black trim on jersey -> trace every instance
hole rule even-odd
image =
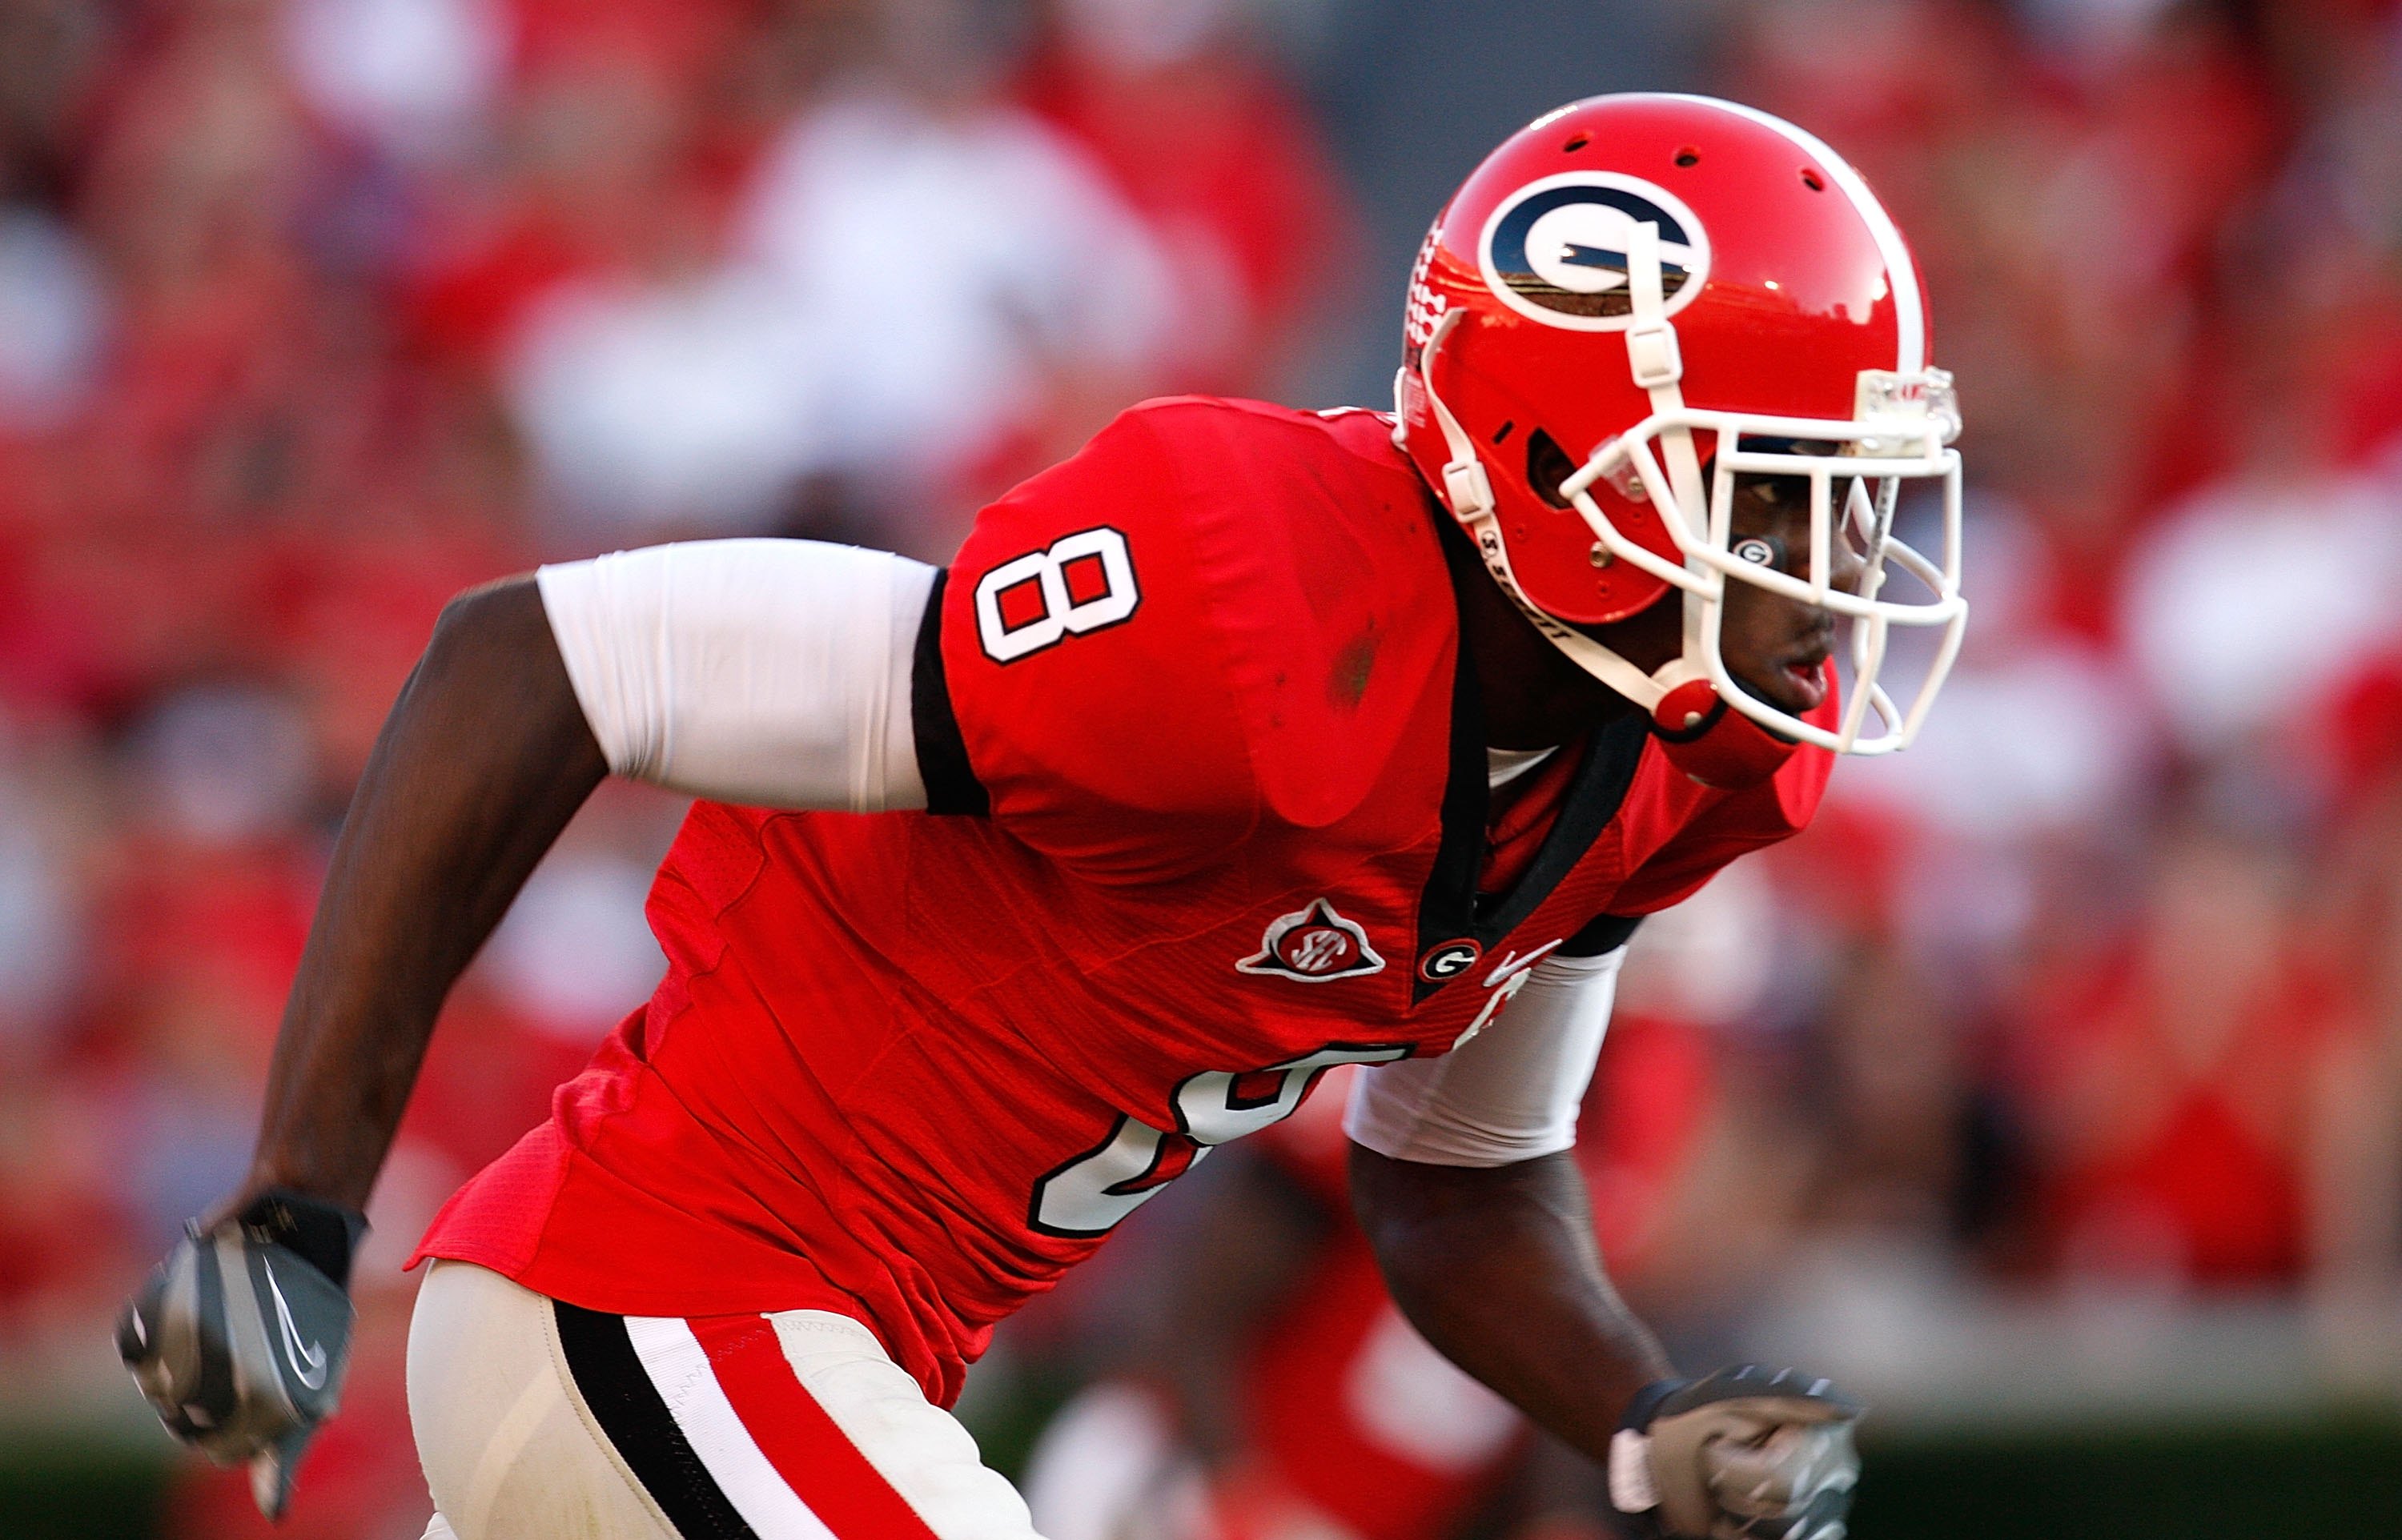
[[[1432,947],[1470,938],[1474,931],[1475,885],[1482,860],[1490,792],[1488,762],[1483,741],[1481,695],[1467,643],[1466,606],[1460,601],[1448,774],[1440,813],[1442,832],[1437,853],[1419,905],[1418,932],[1411,961],[1414,1003],[1425,999],[1449,979],[1429,981],[1418,965]],[[1462,577],[1448,514],[1439,521],[1456,593]],[[1474,935],[1480,956],[1489,938]],[[1479,566],[1472,580],[1489,582]]]
[[[911,700],[912,727],[920,777],[926,791],[930,813],[988,816],[989,797],[971,764],[951,700],[941,646],[943,602],[949,574],[946,568],[936,572],[915,643]]]
[[[1642,916],[1622,916],[1605,914],[1597,916],[1556,949],[1556,956],[1574,957],[1589,957],[1602,956],[1626,944],[1641,924]]]
[[[759,1540],[692,1449],[638,1358],[622,1316],[592,1312],[554,1299],[552,1306],[562,1351],[576,1387],[601,1429],[683,1540]]]
[[[1412,972],[1414,1003],[1427,998],[1452,980],[1428,981],[1414,964],[1431,947],[1465,937],[1487,952],[1525,919],[1574,868],[1622,806],[1650,732],[1645,713],[1632,712],[1592,732],[1573,783],[1528,869],[1505,894],[1485,896],[1474,890],[1484,851],[1490,793],[1482,703],[1468,643],[1467,584],[1493,581],[1452,518],[1442,514],[1437,520],[1459,612],[1449,775],[1442,804],[1442,839],[1419,909],[1418,934]]]

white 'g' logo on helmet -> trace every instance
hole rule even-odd
[[[1544,324],[1594,332],[1621,331],[1632,323],[1626,254],[1631,232],[1638,222],[1659,227],[1664,312],[1673,315],[1699,293],[1707,276],[1710,255],[1706,233],[1691,210],[1663,189],[1636,178],[1605,171],[1559,173],[1530,183],[1500,204],[1484,227],[1478,252],[1487,286],[1508,307]]]

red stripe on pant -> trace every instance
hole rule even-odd
[[[798,1380],[769,1321],[760,1314],[689,1318],[687,1324],[705,1351],[721,1387],[758,1448],[802,1502],[842,1540],[938,1540],[934,1533],[877,1470]]]

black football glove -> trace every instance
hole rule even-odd
[[[121,1313],[117,1327],[117,1347],[132,1377],[171,1432],[220,1464],[249,1463],[254,1498],[269,1519],[279,1519],[289,1499],[298,1457],[317,1426],[336,1409],[346,1364],[353,1311],[345,1290],[352,1255],[367,1227],[356,1211],[273,1189],[238,1214],[205,1230],[197,1219]]]
[[[1695,1380],[1657,1382],[1637,1396],[1609,1450],[1608,1482],[1612,1504],[1639,1533],[1678,1540],[1843,1540],[1859,1467],[1852,1432],[1863,1408],[1835,1393],[1828,1382],[1792,1371],[1746,1365]]]

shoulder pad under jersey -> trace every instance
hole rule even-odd
[[[1372,414],[1323,416],[1250,403],[1176,397],[1129,409],[1070,459],[1028,481],[983,511],[949,572],[940,623],[943,667],[966,756],[998,819],[1028,843],[1097,873],[1130,879],[1166,875],[1210,861],[1264,827],[1326,827],[1369,797],[1429,688],[1448,693],[1456,610],[1419,480]]]

